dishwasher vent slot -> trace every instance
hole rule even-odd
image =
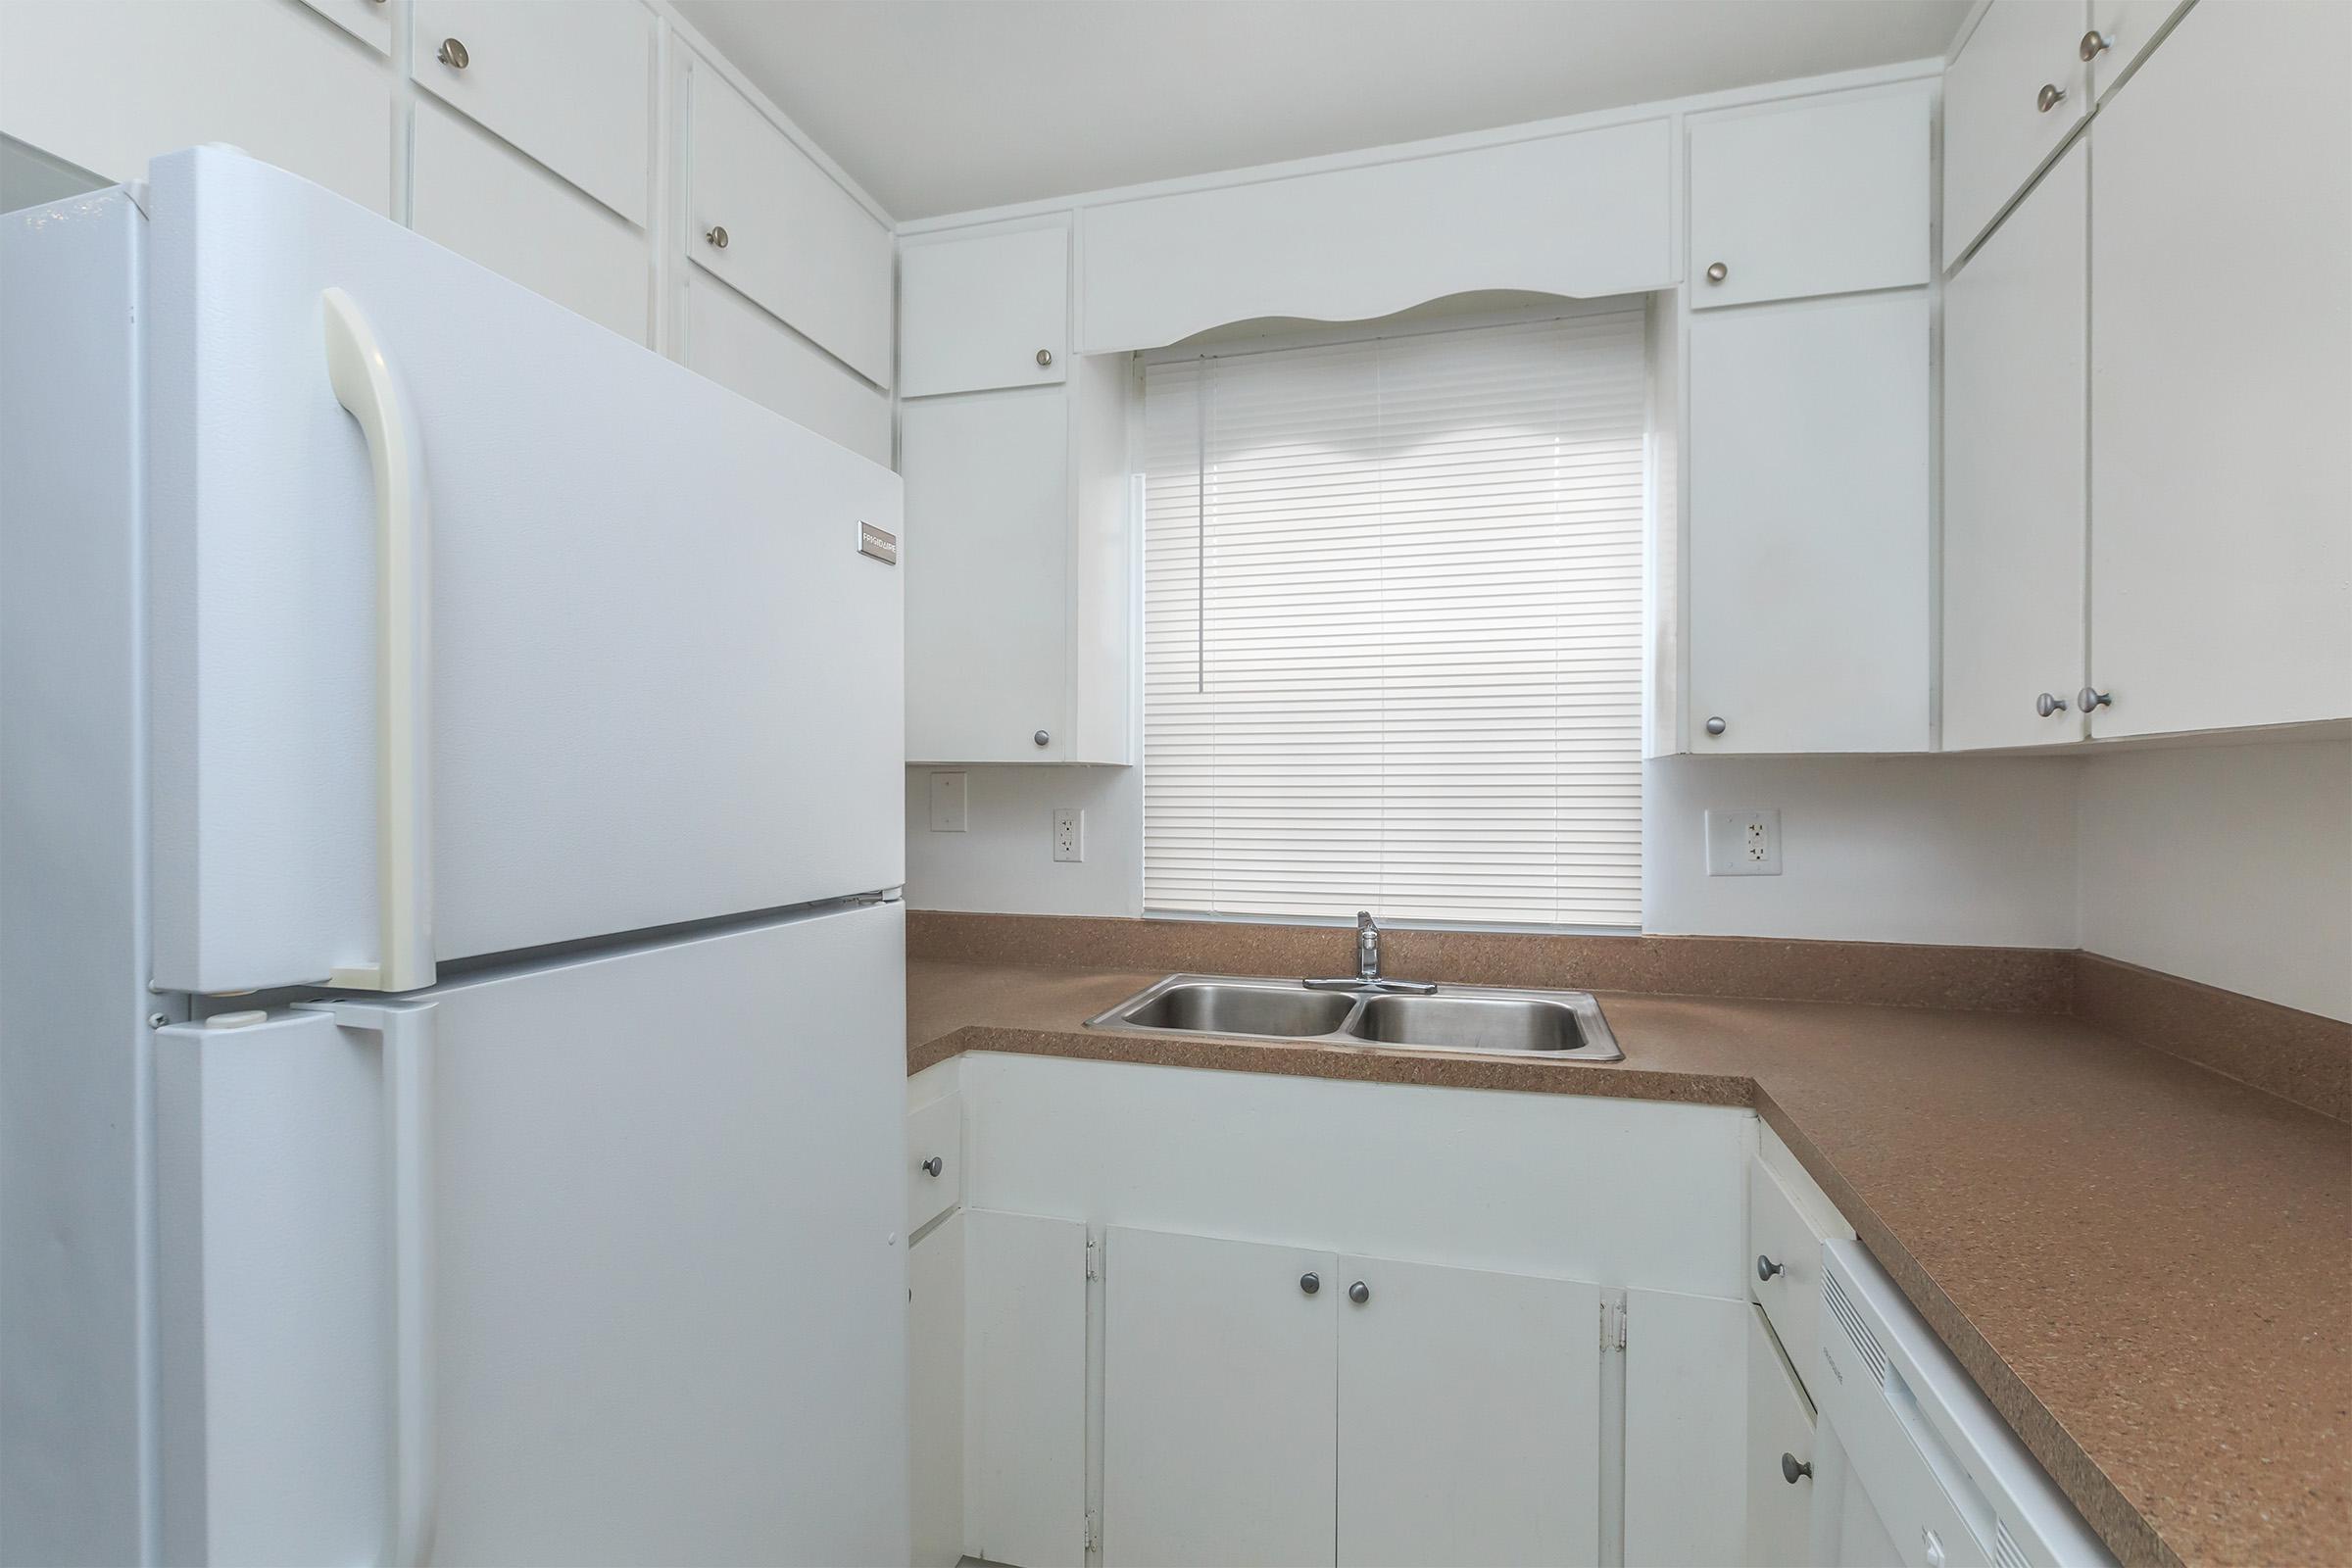
[[[1995,1517],[1993,1539],[1993,1557],[1996,1568],[2032,1568],[2028,1557],[2013,1538],[2005,1520]]]
[[[1887,1373],[1887,1361],[1876,1336],[1860,1317],[1834,1273],[1823,1274],[1824,1299],[1845,1329],[1871,1370],[1875,1382],[1884,1385]]]

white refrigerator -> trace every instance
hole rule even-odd
[[[0,219],[0,1555],[17,1562],[849,1564],[906,1560],[902,638],[894,474],[358,207],[225,148],[159,159],[145,181]]]

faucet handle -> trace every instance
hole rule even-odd
[[[1359,910],[1357,917],[1357,928],[1359,932],[1377,929],[1373,917],[1369,910]]]

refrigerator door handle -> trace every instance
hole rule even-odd
[[[412,403],[365,313],[344,289],[327,287],[321,294],[327,369],[335,397],[360,424],[370,455],[375,512],[379,952],[376,963],[336,967],[329,983],[354,990],[404,991],[432,985],[436,976],[431,925],[429,781],[429,525],[422,455]]]
[[[436,1501],[434,1432],[433,1199],[430,1115],[436,1003],[353,1001],[296,1004],[296,1009],[328,1013],[340,1028],[377,1035],[381,1052],[392,1292],[392,1341],[389,1373],[391,1431],[388,1524],[379,1568],[417,1568],[429,1546]]]

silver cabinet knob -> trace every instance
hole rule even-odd
[[[1721,716],[1711,716],[1705,720],[1703,727],[1706,734],[1713,736],[1719,736],[1725,733],[1727,726],[1726,722]]]
[[[469,53],[462,41],[454,37],[447,37],[442,40],[436,52],[436,57],[442,64],[455,71],[464,71],[469,65]]]
[[[2037,108],[2040,112],[2047,113],[2066,99],[2066,91],[2053,83],[2045,83],[2039,90],[2036,97]]]
[[[729,243],[728,232],[723,225],[713,225],[706,230],[705,238],[712,247],[721,250],[726,249]]]
[[[2035,710],[2038,715],[2045,718],[2067,711],[2069,707],[2066,696],[2043,692],[2035,699]]]
[[[2097,56],[2112,47],[2113,39],[2093,28],[2082,36],[2079,48],[2079,58],[2085,63],[2092,62]]]
[[[1793,1487],[1800,1479],[1812,1477],[1813,1468],[1809,1461],[1799,1461],[1792,1453],[1785,1451],[1781,1458],[1781,1470],[1785,1481]]]
[[[2112,704],[2112,695],[2095,689],[2086,685],[2077,695],[2077,700],[2082,711],[2087,715],[2095,710]]]
[[[1774,1261],[1764,1254],[1758,1254],[1756,1261],[1756,1269],[1757,1277],[1760,1282],[1769,1282],[1772,1278],[1785,1272],[1785,1264]]]
[[[934,1155],[922,1161],[920,1167],[929,1177],[936,1178],[942,1174],[944,1169],[944,1160],[939,1156]]]
[[[1368,1287],[1365,1282],[1360,1280],[1353,1283],[1348,1287],[1348,1294],[1350,1300],[1359,1305],[1368,1301],[1370,1294]]]
[[[1054,354],[1050,349],[1040,348],[1035,355],[1035,362],[1040,368],[1050,367],[1054,362]]]
[[[1310,1296],[1317,1294],[1320,1288],[1319,1274],[1312,1272],[1308,1272],[1301,1275],[1298,1282],[1299,1288],[1303,1294]]]
[[[1722,262],[1718,261],[1709,265],[1705,270],[1705,276],[1711,284],[1721,284],[1728,276],[1728,267]]]
[[[1051,736],[1049,731],[1042,728],[1034,732],[1032,739],[1034,744],[1041,749],[1050,744]]]

